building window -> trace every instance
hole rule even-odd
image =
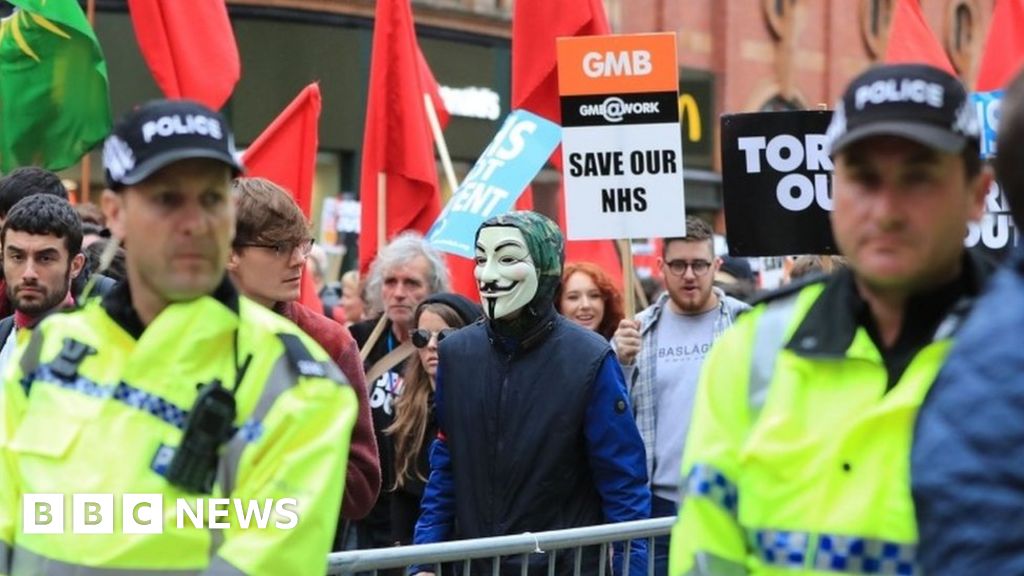
[[[951,0],[948,5],[944,29],[945,45],[947,52],[954,67],[958,72],[963,73],[970,68],[979,38],[979,24],[977,0]]]
[[[621,22],[621,0],[603,0],[606,15],[611,32],[615,33],[621,30],[620,26]]]
[[[886,43],[887,33],[891,19],[893,8],[893,0],[862,0],[860,4],[861,32],[869,55],[873,58],[878,58],[883,55]]]
[[[778,39],[786,35],[787,23],[792,17],[796,7],[797,0],[763,0],[763,10],[770,30]]]
[[[955,49],[959,51],[971,44],[973,25],[972,27],[973,16],[968,6],[961,4],[956,9],[954,25],[955,27],[954,33]]]

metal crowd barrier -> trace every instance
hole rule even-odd
[[[647,539],[649,555],[653,554],[655,537],[670,534],[675,517],[651,519],[570,529],[418,545],[331,553],[328,557],[328,576],[345,576],[354,574],[378,576],[378,570],[403,568],[413,565],[432,565],[436,575],[441,576],[441,564],[457,563],[462,565],[461,576],[471,576],[471,561],[491,559],[491,574],[498,576],[499,560],[504,557],[522,556],[525,576],[526,559],[533,554],[547,554],[548,574],[554,574],[556,558],[560,552],[568,551],[575,555],[575,575],[580,576],[580,561],[584,547],[601,545],[601,557],[608,556],[610,543],[625,542],[627,559],[630,540]],[[605,576],[607,562],[601,562],[599,576]],[[653,576],[654,562],[648,562],[648,576]],[[629,563],[624,561],[624,576],[629,576]]]

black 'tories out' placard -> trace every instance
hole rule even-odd
[[[832,234],[829,216],[832,206],[832,162],[828,155],[825,133],[832,115],[831,111],[787,111],[722,115],[721,120],[724,201],[729,253],[735,256],[772,256],[802,254],[834,254],[838,251]]]

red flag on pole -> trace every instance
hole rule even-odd
[[[556,38],[566,36],[578,36],[610,34],[610,30],[601,0],[517,0],[514,5],[512,52],[512,108],[528,110],[556,123],[561,123],[556,60]],[[561,153],[557,152],[552,156],[560,158]]]
[[[462,295],[475,302],[479,302],[479,291],[475,276],[475,260],[449,253],[444,254],[449,274],[451,286],[451,291]]]
[[[1014,76],[1024,65],[1024,0],[997,0],[995,5],[976,84],[976,89],[983,92],[1001,89],[1008,85]]]
[[[409,0],[377,0],[364,137],[360,192],[361,206],[361,226],[359,242],[359,269],[365,273],[378,250],[378,202],[385,200],[384,237],[388,239],[405,230],[427,231],[440,212],[437,171],[434,154],[432,136],[427,119],[421,83],[421,58],[416,40]]]
[[[307,86],[263,132],[243,154],[243,163],[246,168],[246,175],[252,177],[262,177],[272,181],[290,192],[305,216],[310,218],[318,139],[318,124],[321,107],[321,98],[318,84],[314,83]],[[310,275],[303,273],[300,302],[313,310],[322,312],[323,308]]]
[[[514,7],[512,53],[512,109],[522,108],[557,123],[561,123],[557,70],[556,38],[566,36],[602,35],[611,33],[601,0],[516,0]],[[623,289],[622,268],[614,242],[610,240],[592,241],[566,241],[566,261],[587,261],[595,263],[609,273],[619,288]],[[517,203],[518,210],[527,204],[532,207],[532,195],[529,188]],[[559,191],[559,225],[565,230],[564,202]],[[551,163],[561,169],[561,151],[559,146],[551,157]]]
[[[167,98],[196,100],[216,110],[220,109],[230,96],[240,76],[240,64],[238,50],[224,0],[127,0],[136,37],[143,56],[158,86]]]
[[[314,83],[304,88],[299,94],[247,149],[243,155],[243,162],[246,167],[246,175],[267,178],[290,192],[305,215],[310,217],[316,156],[318,145],[318,124],[321,107],[321,98],[318,84]]]
[[[528,185],[516,201],[515,206],[515,210],[528,210],[532,211],[534,207],[532,187]]]
[[[890,27],[887,47],[884,61],[889,64],[910,63],[928,64],[946,71],[955,76],[956,73],[945,51],[928,25],[926,21],[918,0],[897,0]]]

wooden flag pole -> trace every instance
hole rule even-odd
[[[90,157],[90,153],[86,152],[81,161],[80,173],[81,185],[77,200],[78,203],[88,202],[90,197],[91,166]]]
[[[387,320],[386,310],[380,318],[360,352],[361,361],[365,363],[366,359],[384,330]]]
[[[620,252],[623,272],[623,278],[624,314],[627,319],[634,319],[636,309],[635,300],[636,292],[634,288],[636,282],[631,242],[629,239],[619,239],[617,242]]]
[[[430,95],[425,93],[424,100],[428,121],[432,131],[436,147],[441,158],[443,169],[450,189],[446,192],[442,189],[441,196],[442,205],[446,205],[449,200],[458,186],[451,159],[441,127],[435,106]]]
[[[433,102],[428,94],[424,94],[424,100],[427,116],[450,189],[448,193],[442,192],[442,204],[446,204],[458,186],[450,156]],[[383,171],[378,176],[378,193],[377,197],[378,251],[386,244],[386,175]],[[360,352],[360,359],[364,362],[383,332],[387,321],[386,310],[380,318]]]
[[[639,306],[641,310],[645,309],[650,305],[640,279],[633,273],[633,278],[634,282],[633,286]]]
[[[386,226],[387,191],[387,178],[386,173],[382,171],[377,173],[377,251],[384,247],[387,239]],[[361,360],[365,362],[367,357],[379,338],[384,329],[387,319],[387,315],[385,310],[368,339],[364,344],[360,352]]]
[[[434,108],[434,100],[430,98],[430,94],[423,94],[423,103],[427,110],[427,121],[434,136],[434,143],[441,158],[441,164],[444,168],[444,175],[452,190],[448,193],[441,192],[441,204],[446,204],[459,187],[459,182],[455,176],[455,169],[452,165],[452,157],[447,150],[447,144],[444,140],[444,135],[441,131],[441,124],[437,117],[437,112]],[[383,172],[377,172],[377,250],[379,251],[387,240],[385,211],[387,204],[387,175]],[[387,322],[387,311],[381,317],[367,341],[359,352],[359,357],[364,363],[381,335]]]

